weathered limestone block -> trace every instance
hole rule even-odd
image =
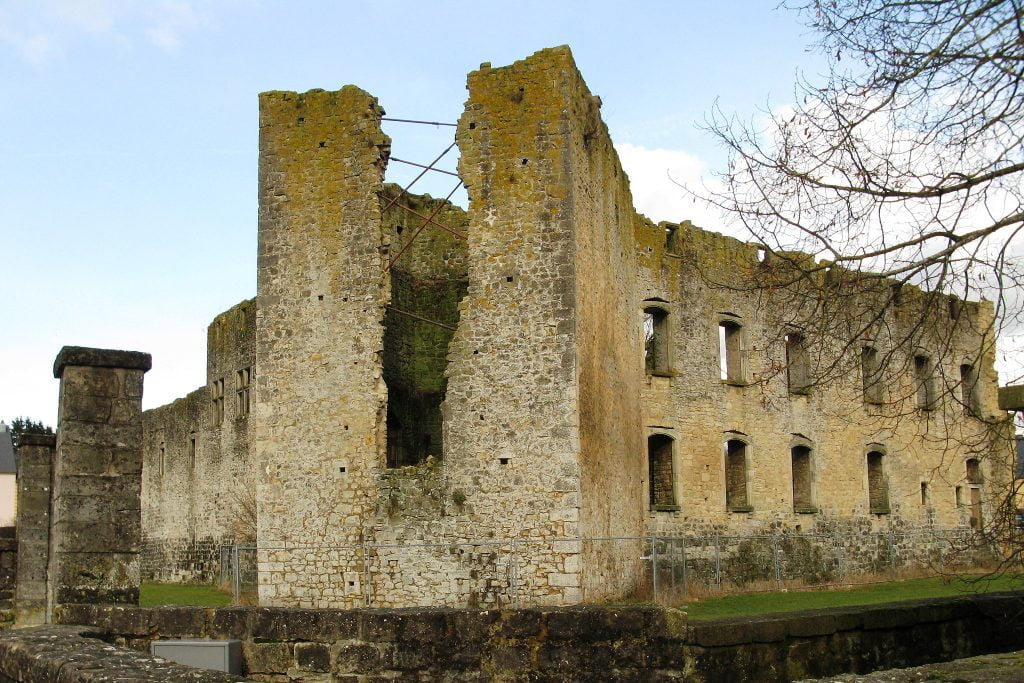
[[[66,347],[57,355],[53,374],[61,380],[56,453],[53,462],[52,512],[47,580],[47,609],[50,613],[60,603],[81,602],[137,604],[139,587],[139,555],[141,543],[141,483],[142,437],[141,408],[143,374],[152,367],[149,353]]]
[[[56,443],[55,435],[24,434],[20,438],[18,465],[18,502],[17,507],[18,551],[17,579],[15,589],[15,624],[20,627],[46,623],[46,587],[49,544],[51,487],[51,464]]]

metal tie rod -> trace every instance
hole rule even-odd
[[[457,173],[425,165],[391,156],[388,160],[398,162],[417,167],[436,172],[445,174],[456,177],[459,177]]]
[[[431,121],[415,120],[397,118],[383,117],[380,119],[383,121],[395,122],[410,123],[427,125],[442,126],[457,127],[457,124],[451,123]]]

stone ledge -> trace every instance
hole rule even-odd
[[[16,681],[59,681],[63,683],[84,683],[98,680],[153,682],[160,681],[204,683],[220,683],[246,680],[237,676],[192,668],[110,645],[99,638],[105,635],[102,631],[90,626],[41,626],[17,630],[0,632],[0,678]]]
[[[56,435],[52,434],[22,433],[19,438],[20,446],[40,446],[54,448],[56,441]]]
[[[61,378],[64,368],[68,366],[80,366],[114,368],[148,371],[152,366],[152,356],[145,352],[102,349],[73,346],[66,346],[61,349],[56,358],[53,366],[54,378]]]

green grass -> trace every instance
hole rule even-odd
[[[158,583],[142,583],[140,593],[140,606],[147,607],[169,605],[213,607],[222,607],[231,605],[231,596],[209,585],[189,585]]]
[[[813,591],[776,592],[728,596],[687,603],[686,610],[691,620],[706,620],[738,616],[746,616],[811,609],[890,603],[899,601],[1024,589],[1024,575],[1015,574],[981,579],[950,579],[938,577],[875,584],[853,588]]]

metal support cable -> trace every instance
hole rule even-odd
[[[390,311],[424,322],[446,329],[453,331],[455,331],[457,327],[426,318],[404,310],[396,308],[391,305],[386,306]]]
[[[457,173],[441,169],[433,168],[425,165],[391,156],[389,160],[401,163],[444,174],[456,177],[459,177]]]
[[[458,124],[454,123],[441,122],[418,120],[403,119],[399,118],[382,117],[381,120],[384,121],[394,122],[409,123],[429,125],[440,126],[457,127]]]
[[[386,211],[403,197],[404,197],[410,188],[421,178],[457,144],[453,141],[448,147],[431,162],[429,166],[424,168],[400,193],[389,202],[389,204],[382,209],[382,213]]]

